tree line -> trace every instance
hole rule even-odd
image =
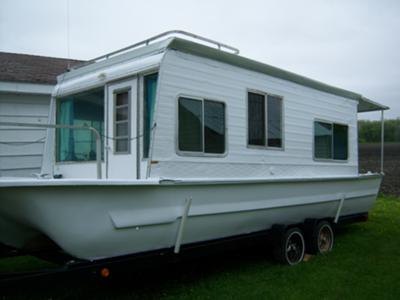
[[[373,143],[381,141],[381,121],[359,120],[358,123],[358,137],[360,143]],[[400,118],[395,119],[391,119],[385,120],[384,125],[384,132],[385,142],[400,142]]]

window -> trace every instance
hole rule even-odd
[[[93,127],[98,130],[102,137],[104,130],[104,89],[102,88],[74,95],[69,96],[57,99],[57,118],[56,123],[66,125],[88,125]],[[94,135],[91,131],[84,129],[74,129],[60,128],[56,130],[56,160],[60,162],[67,161],[92,161],[96,160],[96,139]]]
[[[153,73],[155,74],[148,75],[144,77],[144,92],[143,115],[143,157],[148,159],[149,151],[149,147],[152,128],[153,116],[155,104],[156,92],[158,77],[158,73]]]
[[[348,156],[348,126],[346,125],[334,124],[333,127],[333,151],[334,159],[343,160],[347,160]]]
[[[200,100],[181,97],[178,101],[178,147],[180,151],[207,153],[216,154],[223,154],[225,151],[225,107],[224,103],[208,100]]]
[[[114,100],[114,152],[118,154],[126,154],[130,153],[130,129],[131,125],[130,108],[130,91],[126,91],[122,92],[115,93]]]
[[[267,108],[268,116],[267,114],[268,126],[267,125],[268,130],[267,139],[268,147],[274,147],[281,148],[282,146],[282,99],[278,97],[268,95],[267,100]]]
[[[275,148],[282,148],[283,145],[282,140],[282,98],[278,96],[260,94],[258,93],[248,92],[248,144],[251,145]]]
[[[323,122],[319,121],[314,121],[314,157],[317,159],[344,160],[348,160],[348,126],[334,123]]]
[[[333,137],[332,128],[332,124],[320,122],[315,122],[314,132],[315,144],[314,150],[315,154],[315,158],[330,159],[332,158],[332,135]]]
[[[253,93],[249,93],[248,96],[248,143],[251,145],[256,145],[265,146],[265,99],[264,95],[261,95]]]

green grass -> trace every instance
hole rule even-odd
[[[318,256],[293,268],[275,264],[269,255],[265,255],[262,251],[244,250],[231,255],[217,255],[188,262],[170,265],[138,272],[134,274],[115,275],[107,282],[96,281],[90,278],[59,278],[22,284],[23,288],[12,287],[7,289],[0,290],[0,299],[121,299],[400,299],[400,199],[391,197],[380,197],[371,213],[368,222],[344,226],[338,229],[333,252],[325,256]],[[43,262],[29,257],[0,260],[0,272],[46,266]]]

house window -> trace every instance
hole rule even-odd
[[[314,156],[316,159],[341,160],[348,160],[348,126],[334,123],[315,121],[314,124]]]
[[[282,148],[283,145],[282,140],[282,98],[278,96],[268,95],[250,92],[248,94],[248,144],[250,145],[274,148]]]
[[[73,125],[80,126],[87,125],[95,128],[103,137],[104,127],[104,89],[101,88],[57,99],[57,116],[56,123],[64,125]],[[56,130],[56,159],[58,162],[73,161],[92,161],[96,160],[96,139],[94,135],[91,131],[84,129],[76,129],[60,128]],[[102,148],[102,158],[103,156],[103,146]]]
[[[224,103],[204,99],[200,100],[181,97],[178,101],[178,147],[180,151],[216,154],[223,154],[225,151],[225,107]]]
[[[156,97],[156,92],[158,77],[158,73],[154,73],[146,76],[144,76],[144,98],[143,109],[143,157],[148,158],[149,153],[150,137],[151,139],[152,126],[154,110]]]
[[[131,125],[130,108],[131,103],[130,98],[130,91],[125,91],[116,93],[114,97],[114,110],[115,114],[114,121],[114,152],[117,154],[130,154],[130,129]]]

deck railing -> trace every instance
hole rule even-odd
[[[37,128],[56,129],[61,128],[81,130],[89,130],[95,134],[96,142],[96,153],[97,179],[102,179],[101,158],[101,138],[100,134],[96,128],[86,125],[75,125],[53,124],[42,124],[28,123],[6,122],[0,122],[0,126],[11,126]]]

